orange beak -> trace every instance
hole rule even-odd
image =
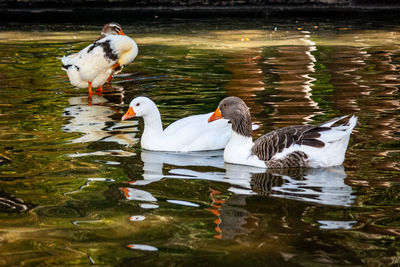
[[[122,30],[122,28],[118,34],[119,35],[125,35],[125,34]]]
[[[218,107],[208,120],[208,122],[210,122],[220,119],[224,118],[223,117],[220,111],[219,107]]]
[[[125,114],[121,119],[121,121],[123,121],[136,116],[136,114],[132,108],[133,107],[129,107],[128,111]]]

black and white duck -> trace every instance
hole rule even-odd
[[[71,84],[80,88],[88,88],[89,98],[91,98],[92,92],[92,88],[99,88],[99,92],[102,93],[102,86],[106,81],[112,77],[113,73],[120,71],[122,67],[128,64],[134,60],[138,53],[138,47],[134,40],[125,35],[120,25],[116,23],[109,23],[104,26],[99,39],[77,53],[62,57],[63,70],[67,72]]]

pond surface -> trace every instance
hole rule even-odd
[[[139,56],[115,78],[102,96],[95,96],[88,106],[87,89],[77,89],[70,85],[58,59],[63,55],[78,51],[96,39],[103,25],[41,24],[4,24],[0,32],[0,265],[153,265],[312,266],[339,265],[395,265],[400,263],[400,101],[400,24],[382,21],[360,20],[349,21],[309,20],[170,20],[123,23],[124,31],[139,44]],[[131,99],[141,95],[150,96],[158,105],[165,125],[185,116],[214,111],[220,100],[227,96],[239,96],[250,106],[253,120],[261,126],[254,134],[254,138],[282,126],[308,123],[315,124],[343,114],[355,114],[360,118],[351,138],[344,165],[325,169],[267,170],[224,164],[221,151],[182,154],[142,151],[138,142],[143,128],[142,119],[119,122]]]

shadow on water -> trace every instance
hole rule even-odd
[[[0,26],[0,225],[0,265],[122,265],[126,264],[175,265],[266,265],[395,265],[400,262],[398,252],[400,231],[399,210],[399,80],[400,56],[398,23],[386,21],[372,22],[368,21],[286,20],[207,20],[194,22],[182,19],[166,21],[144,21],[123,25],[124,31],[138,42],[140,52],[136,60],[115,78],[102,96],[95,95],[91,103],[87,102],[87,89],[78,90],[69,84],[59,62],[60,56],[80,50],[97,37],[101,25],[43,24]],[[141,150],[139,141],[143,127],[142,119],[119,121],[131,99],[140,95],[149,96],[157,103],[165,126],[181,117],[213,111],[223,97],[233,95],[243,98],[250,107],[253,121],[261,127],[254,132],[254,137],[283,126],[320,122],[342,114],[356,114],[360,120],[352,135],[344,166],[321,169],[268,170],[224,164],[221,151],[181,154]]]

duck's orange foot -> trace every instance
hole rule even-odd
[[[92,83],[90,82],[88,82],[88,100],[92,101],[91,100],[92,96],[92,89],[91,86],[92,88]]]
[[[101,85],[98,89],[98,95],[101,96],[102,96],[103,90],[102,86]]]

